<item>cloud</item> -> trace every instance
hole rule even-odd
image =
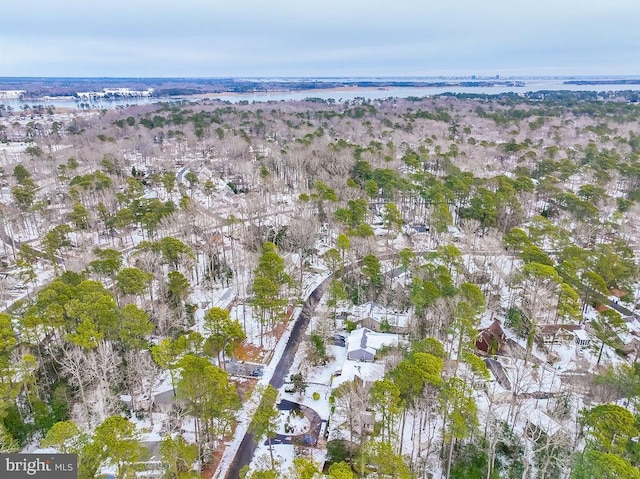
[[[589,0],[489,0],[481,3],[476,0],[399,0],[395,2],[352,0],[299,1],[285,0],[260,1],[202,0],[117,0],[92,2],[89,8],[85,0],[24,0],[3,6],[5,20],[0,38],[0,75],[28,75],[147,76],[151,75],[178,76],[352,75],[411,75],[499,69],[519,71],[523,74],[574,68],[599,73],[614,66],[622,73],[637,73],[636,49],[640,42],[640,31],[634,23],[640,12],[640,2],[628,0],[610,0],[606,3]]]

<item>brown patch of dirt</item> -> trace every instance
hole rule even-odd
[[[282,335],[286,329],[288,324],[288,321],[285,321],[277,323],[273,330],[269,333],[269,335],[275,337],[277,341]]]
[[[259,379],[251,379],[245,378],[241,381],[235,381],[234,378],[230,378],[230,381],[235,383],[237,392],[242,399],[242,401],[246,401],[249,397],[255,386],[258,380]]]
[[[288,309],[285,318],[287,323],[290,319],[291,319],[295,310],[295,305],[290,305]]]
[[[270,361],[273,351],[264,349],[252,343],[245,342],[234,348],[234,356],[236,360],[240,361],[266,364]],[[295,310],[295,305],[291,305],[288,309],[284,321],[277,322],[275,326],[271,331],[265,332],[265,336],[274,337],[277,343],[286,329]]]
[[[269,336],[275,338],[275,342],[277,343],[283,334],[286,329],[288,325],[288,321],[283,321],[277,323],[273,329],[266,334]],[[269,363],[271,360],[272,356],[274,352],[273,350],[265,351],[265,355],[262,362]]]
[[[211,460],[203,466],[202,470],[200,475],[202,479],[211,479],[216,471],[219,464],[221,460],[225,447],[224,443],[221,442],[217,449],[213,452]]]
[[[265,356],[265,351],[259,347],[251,343],[244,342],[234,350],[234,355],[238,361],[255,362],[262,362]]]

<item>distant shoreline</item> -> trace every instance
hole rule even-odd
[[[0,103],[19,94],[18,103],[41,103],[49,104],[65,102],[71,105],[75,103],[141,103],[147,102],[140,97],[148,95],[153,102],[217,97],[236,100],[245,97],[268,97],[305,95],[309,97],[344,92],[350,95],[359,92],[382,92],[387,90],[405,93],[411,90],[423,90],[425,95],[436,94],[444,91],[467,92],[491,94],[509,91],[528,91],[574,89],[591,85],[601,85],[605,87],[620,87],[640,85],[640,76],[541,76],[537,77],[517,76],[503,77],[497,75],[489,76],[337,77],[223,78],[50,78],[0,77]],[[130,93],[148,92],[139,97]]]
[[[399,81],[370,79],[366,81],[351,80],[340,82],[328,80],[287,82],[281,80],[240,82],[232,79],[222,79],[209,82],[202,80],[200,84],[185,78],[180,82],[150,86],[146,83],[117,84],[115,79],[109,79],[111,86],[120,88],[124,90],[145,87],[153,89],[153,96],[115,95],[80,98],[75,96],[77,91],[88,92],[99,92],[105,88],[103,83],[95,83],[90,86],[77,83],[61,85],[43,85],[47,81],[40,79],[40,88],[36,90],[27,90],[18,98],[0,98],[0,103],[17,110],[42,107],[94,110],[122,108],[127,106],[187,101],[216,100],[233,103],[318,100],[329,102],[338,102],[359,99],[379,100],[389,98],[426,97],[443,94],[493,96],[503,94],[525,94],[531,92],[557,92],[566,91],[600,93],[603,98],[619,92],[640,92],[640,78],[585,78],[581,79],[559,78],[537,79],[533,78],[526,81],[498,80],[446,81],[433,82],[415,81]],[[4,85],[0,77],[0,92]],[[603,85],[600,89],[588,85]],[[4,93],[16,93],[15,89]]]
[[[204,95],[274,94],[307,91],[353,91],[357,89],[450,88],[502,88],[525,87],[526,81],[495,78],[431,79],[408,78],[404,79],[384,79],[380,78],[358,79],[247,79],[224,78],[216,79],[84,79],[80,78],[74,79],[47,78],[37,79],[0,77],[0,99],[18,97],[24,101],[56,101],[62,99],[81,102],[94,99],[109,100],[125,100],[131,98],[143,97],[164,98]]]
[[[287,89],[247,92],[230,92],[208,93],[188,95],[189,98],[198,99],[214,99],[221,96],[240,97],[256,94],[262,94],[264,95],[273,94],[302,93],[306,92],[311,93],[315,92],[320,93],[343,92],[351,92],[377,90],[388,90],[390,87],[374,87],[352,86],[342,86],[340,87],[306,89]],[[414,87],[395,87],[398,88],[416,88]]]
[[[619,79],[617,80],[571,80],[563,82],[564,84],[571,85],[640,85],[640,79]]]

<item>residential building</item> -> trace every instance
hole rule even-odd
[[[479,336],[475,343],[476,348],[480,351],[486,354],[497,354],[504,346],[506,342],[506,336],[498,320],[494,320],[489,327],[479,331]]]
[[[353,360],[366,361],[370,362],[374,360],[376,351],[373,347],[367,345],[367,333],[371,333],[371,330],[364,328],[359,328],[354,331],[351,334],[347,339],[347,359]]]
[[[388,309],[376,302],[370,301],[354,308],[354,319],[361,327],[369,329],[376,332],[380,332],[398,334],[407,334],[409,329],[409,324],[408,314],[395,312]]]
[[[575,324],[545,324],[538,327],[538,334],[544,343],[545,344],[566,344],[576,339],[575,332],[581,330],[584,332],[581,325]]]

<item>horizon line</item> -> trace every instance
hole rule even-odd
[[[260,76],[144,76],[0,76],[0,80],[34,80],[57,79],[76,79],[99,80],[114,79],[137,80],[164,80],[181,79],[204,80],[222,80],[226,79],[243,80],[254,80],[258,79],[279,80],[338,80],[361,79],[378,79],[382,80],[401,79],[466,79],[479,80],[488,79],[492,80],[525,79],[573,79],[577,78],[600,79],[621,79],[640,78],[640,74],[600,74],[576,75],[505,75],[497,74],[483,74],[451,75],[444,74],[436,75],[373,75],[305,76],[274,75]]]

